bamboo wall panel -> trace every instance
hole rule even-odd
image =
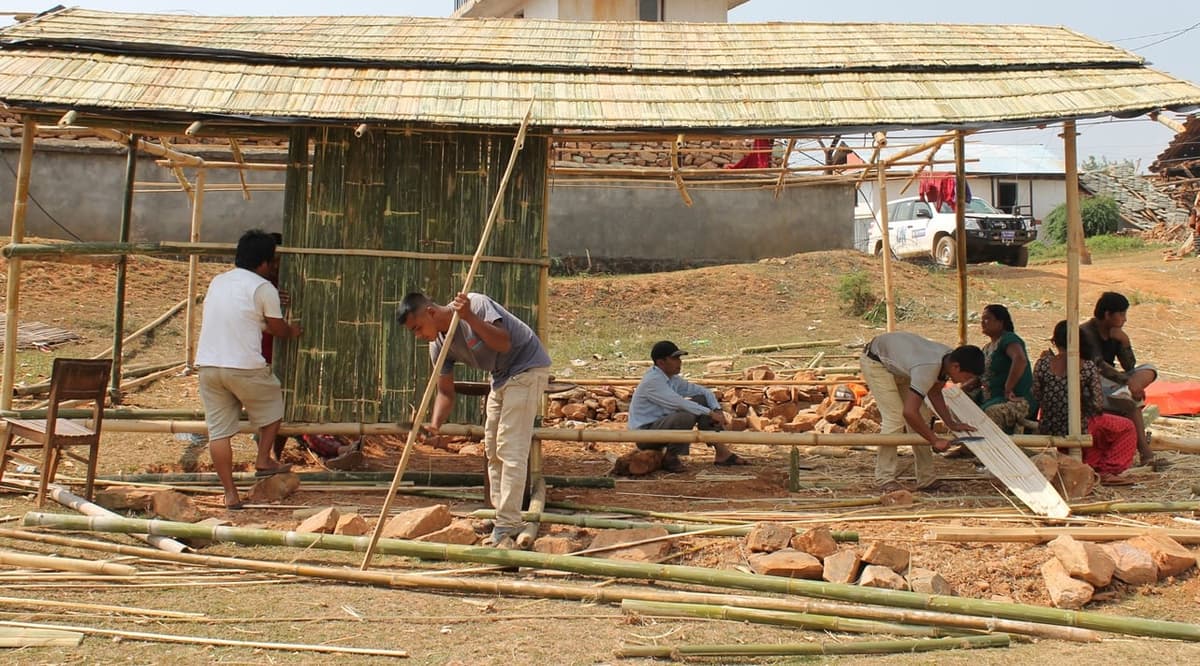
[[[305,206],[292,198],[305,188],[292,179],[303,179],[304,171],[294,165],[308,157],[293,147],[286,201],[285,242],[299,247],[373,249],[472,255],[513,145],[512,136],[475,134],[415,134],[368,132],[358,139],[348,128],[312,130],[312,175]],[[306,332],[281,365],[289,420],[371,422],[408,420],[431,369],[427,344],[416,339],[395,321],[395,313],[406,292],[420,289],[443,304],[461,287],[468,260],[389,258],[303,254],[287,256],[282,269],[285,288],[292,285],[293,307]],[[485,251],[487,255],[541,259],[547,155],[544,143],[533,142],[534,149],[523,151],[504,200],[501,218]],[[471,290],[487,293],[533,327],[538,321],[539,266],[484,262]],[[452,421],[480,421],[480,399],[460,397]],[[483,379],[485,374],[459,366],[455,376],[461,379]]]

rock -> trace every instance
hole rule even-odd
[[[854,406],[852,402],[848,401],[835,400],[831,398],[827,398],[816,408],[816,412],[824,418],[824,420],[832,424],[841,422],[847,415]]]
[[[304,520],[326,509],[327,507],[318,506],[316,507],[308,507],[297,509],[292,512],[292,517],[297,520]],[[339,506],[333,507],[342,515],[358,513],[360,507],[349,505],[344,506]]]
[[[328,507],[302,521],[295,529],[296,532],[305,533],[309,533],[330,534],[334,532],[340,518],[339,512],[334,508]]]
[[[793,536],[790,543],[792,548],[809,554],[820,559],[823,559],[837,552],[838,546],[829,528],[823,526],[806,530],[804,533]]]
[[[761,522],[755,524],[746,537],[746,545],[751,552],[772,552],[780,550],[788,546],[795,532],[793,528],[782,524],[770,522]]]
[[[763,424],[762,420],[757,413],[755,409],[751,406],[744,404],[740,406],[746,406],[747,410],[745,414],[747,425],[749,430],[763,432]]]
[[[861,561],[855,549],[845,549],[824,558],[822,578],[828,582],[852,584],[858,577],[859,568]]]
[[[335,457],[325,461],[324,465],[331,470],[350,471],[363,469],[366,465],[364,456],[361,450],[357,447],[350,447]]]
[[[1087,581],[1097,588],[1108,585],[1113,575],[1115,565],[1111,557],[1098,544],[1079,541],[1068,535],[1062,535],[1049,542],[1049,547],[1070,576]]]
[[[616,459],[608,473],[611,476],[640,476],[649,474],[661,468],[664,451],[660,449],[649,449],[647,450],[636,450],[622,455]]]
[[[1068,500],[1079,499],[1091,493],[1099,478],[1093,469],[1089,466],[1068,456],[1054,453],[1042,453],[1032,459],[1035,465],[1058,492]]]
[[[910,590],[918,593],[951,596],[955,595],[954,587],[939,574],[932,570],[916,567],[912,567],[906,577]]]
[[[469,520],[455,520],[449,525],[441,529],[423,535],[414,539],[417,541],[461,545],[471,545],[475,543],[477,536]]]
[[[300,487],[300,480],[298,475],[289,472],[274,475],[257,481],[251,489],[248,495],[248,499],[254,502],[277,502],[289,496]]]
[[[819,580],[823,572],[823,567],[821,562],[810,554],[790,549],[784,549],[773,552],[756,554],[749,557],[749,565],[757,574],[785,577]]]
[[[563,407],[567,404],[565,400],[557,399],[549,400],[546,413],[546,419],[557,419],[563,417]]]
[[[858,583],[865,587],[879,588],[897,590],[908,590],[907,581],[890,567],[878,565],[867,565],[863,570]]]
[[[586,421],[589,417],[589,410],[585,405],[577,403],[571,403],[563,406],[562,411],[563,417],[570,420],[581,421]]]
[[[665,528],[656,526],[641,528],[600,530],[588,548],[594,549],[667,536],[669,533]],[[603,551],[593,555],[608,558],[647,562],[653,562],[659,560],[669,552],[670,544],[666,539],[624,548]]]
[[[901,489],[880,495],[880,504],[883,506],[905,506],[912,505],[914,501],[914,497],[909,490]]]
[[[441,529],[451,524],[451,515],[446,505],[438,504],[401,513],[390,519],[380,535],[385,538],[412,539]]]
[[[1041,572],[1053,604],[1057,608],[1077,609],[1082,607],[1091,600],[1094,593],[1094,588],[1090,583],[1072,578],[1059,560],[1055,556],[1042,565]]]
[[[339,535],[354,536],[360,536],[368,533],[372,530],[365,520],[358,513],[343,514],[339,517],[334,529],[334,533]]]
[[[462,446],[458,449],[458,455],[464,456],[485,457],[485,448],[483,443],[470,443]]]
[[[154,494],[162,491],[132,487],[107,487],[95,491],[93,502],[112,511],[125,511],[148,512],[152,504],[152,498]]]
[[[836,458],[846,458],[850,457],[851,453],[849,449],[845,447],[840,447],[820,445],[818,446],[812,446],[805,449],[806,455]]]
[[[772,419],[779,419],[781,424],[789,423],[799,412],[800,407],[797,403],[791,402],[781,402],[770,407],[766,410],[765,416]]]
[[[909,551],[876,541],[871,543],[863,555],[862,560],[868,564],[888,567],[895,572],[900,573],[908,569],[910,557]]]
[[[600,407],[609,414],[614,414],[620,410],[618,400],[614,397],[604,397],[600,399]]]
[[[583,544],[580,540],[567,535],[552,534],[540,537],[533,543],[533,550],[540,553],[562,555],[569,554],[583,549]]]
[[[789,423],[785,424],[783,428],[783,432],[807,432],[813,430],[817,422],[821,421],[821,417],[814,412],[805,410],[807,411],[801,411],[795,414]]]
[[[1133,538],[1128,541],[1129,545],[1147,552],[1152,558],[1157,569],[1159,580],[1172,576],[1178,575],[1196,565],[1197,557],[1173,539],[1163,533],[1151,532],[1151,533]]]
[[[188,537],[176,539],[192,548],[197,549],[203,548],[212,544],[214,540],[204,537]],[[230,521],[214,517],[208,517],[194,524],[209,527],[218,527],[229,526],[232,524]]]
[[[739,394],[740,402],[749,406],[761,406],[765,401],[765,396],[761,389],[746,388]]]
[[[1130,585],[1142,585],[1151,584],[1157,581],[1158,577],[1157,567],[1151,554],[1126,542],[1117,542],[1109,544],[1101,544],[1101,546],[1114,562],[1114,577]]]
[[[706,368],[705,372],[709,374],[714,373],[722,373],[731,371],[734,364],[732,360],[725,360],[721,361],[712,361],[707,363],[705,367]]]
[[[755,381],[774,380],[775,374],[769,365],[759,365],[747,368],[743,370],[743,378]]]
[[[151,504],[150,511],[156,516],[165,520],[192,523],[202,519],[203,515],[188,496],[176,491],[163,490],[154,493],[151,497]]]
[[[848,425],[858,421],[866,417],[867,414],[865,409],[858,405],[853,405],[844,417],[844,422]]]
[[[879,422],[870,418],[865,417],[849,423],[846,428],[846,432],[851,433],[864,433],[873,434],[881,432],[881,427]]]
[[[784,386],[771,386],[766,388],[765,392],[768,400],[774,403],[783,403],[792,401],[792,391],[790,387]]]
[[[819,434],[833,434],[845,432],[845,427],[835,423],[822,419],[815,424],[814,431]]]

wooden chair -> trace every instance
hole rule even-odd
[[[95,360],[56,358],[53,363],[47,418],[43,420],[4,418],[8,431],[0,445],[0,480],[9,461],[14,458],[23,459],[39,465],[41,469],[37,502],[38,507],[43,505],[48,486],[55,475],[61,456],[65,454],[87,464],[85,497],[90,501],[93,493],[105,397],[113,362],[108,359]],[[58,418],[59,406],[66,401],[93,401],[91,428],[75,421]],[[14,452],[16,449],[42,449],[41,462]],[[70,452],[69,447],[85,447],[89,449],[86,456]],[[18,436],[25,441],[14,441]]]

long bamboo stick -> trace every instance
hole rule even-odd
[[[955,266],[957,290],[957,313],[958,345],[967,345],[967,306],[968,294],[967,271],[967,241],[965,225],[966,205],[965,134],[962,130],[955,130],[953,133],[954,139],[955,169]]]
[[[739,349],[739,354],[745,355],[750,354],[767,353],[786,350],[811,348],[818,347],[834,347],[843,345],[840,340],[818,340],[816,341],[804,341],[766,345],[743,347]]]
[[[463,282],[462,293],[467,293],[479,268],[479,264],[496,219],[501,209],[508,182],[516,164],[517,158],[524,145],[526,131],[531,120],[534,103],[532,99],[517,132],[506,169],[497,186],[497,193],[481,234],[475,253]],[[459,313],[454,311],[445,336],[446,343],[442,345],[438,358],[432,365],[433,369],[419,405],[414,414],[413,423],[422,423],[437,386],[438,374],[436,370],[444,365],[460,322]],[[415,427],[410,430],[381,513],[386,516],[408,463],[409,458],[420,429]],[[367,568],[384,526],[382,519],[376,525],[360,567],[363,571]]]
[[[1073,436],[1082,432],[1082,419],[1079,348],[1080,249],[1084,241],[1079,205],[1079,187],[1076,145],[1076,125],[1074,120],[1066,120],[1063,124],[1063,132],[1065,175],[1065,201],[1067,220],[1067,274],[1066,297],[1067,345],[1068,434]]]
[[[215,473],[152,473],[122,474],[99,477],[99,480],[111,480],[159,484],[214,484],[220,482]],[[402,477],[405,482],[429,486],[481,486],[485,476],[481,473],[440,472],[424,471],[406,471]],[[389,482],[393,475],[389,472],[302,472],[297,474],[306,487],[311,483],[367,483],[380,484]],[[615,484],[613,477],[596,477],[551,475],[544,478],[549,485],[561,487],[613,488]],[[262,480],[251,472],[233,474],[235,482],[251,483]]]
[[[128,256],[122,256],[116,265],[116,271],[114,291],[114,305],[113,344],[111,348],[112,364],[110,377],[109,400],[114,405],[121,403],[123,394],[120,388],[125,317],[125,300],[128,266]],[[128,243],[131,234],[134,196],[133,185],[136,175],[138,134],[131,135],[127,144],[127,159],[124,182],[118,236],[120,243]]]
[[[123,379],[131,379],[141,377],[170,368],[176,367],[178,362],[170,362],[123,369]],[[49,393],[50,382],[42,382],[37,384],[18,385],[14,387],[13,392],[14,396],[31,396]],[[110,409],[105,411],[105,418],[120,418],[118,417],[110,417],[109,414],[126,410],[116,409]],[[204,412],[195,410],[187,410],[188,415],[195,414],[202,417]],[[90,416],[92,410],[81,410]],[[65,414],[65,410],[60,410],[59,414]],[[158,410],[149,410],[156,413]]]
[[[521,566],[550,569],[615,578],[661,580],[908,608],[925,609],[1079,627],[1115,633],[1200,641],[1200,625],[994,601],[861,587],[856,585],[838,584],[677,565],[652,564],[479,547],[385,539],[376,543],[391,554],[434,560],[462,561],[503,566]],[[256,529],[200,525],[184,523],[113,518],[98,518],[29,512],[23,519],[23,525],[52,527],[56,529],[154,533],[257,545],[270,545],[355,550],[366,549],[368,537],[305,534]]]
[[[546,523],[572,525],[600,529],[637,529],[655,527],[660,527],[672,534],[685,534],[695,532],[703,532],[705,536],[745,536],[755,527],[748,523],[737,525],[724,525],[712,523],[696,523],[686,524],[658,523],[605,518],[597,518],[592,516],[549,513],[525,512],[522,517],[528,520],[539,520]],[[842,542],[857,542],[859,538],[858,532],[848,531],[836,531],[832,533],[834,540]],[[495,510],[482,509],[471,512],[471,517],[489,519],[495,517]]]
[[[118,576],[131,576],[137,574],[138,570],[132,566],[108,562],[98,562],[74,558],[44,556],[4,551],[0,551],[0,564],[17,567],[56,570]]]
[[[198,315],[197,300],[198,292],[199,259],[198,255],[189,255],[185,302],[187,309],[185,317],[185,355],[184,362],[187,368],[193,368],[197,342],[196,320]],[[196,243],[200,242],[203,217],[203,206],[206,189],[206,171],[202,169],[197,172],[195,189],[197,194],[193,197],[189,234],[189,242]]]
[[[1111,541],[1127,539],[1150,533],[1161,533],[1184,545],[1200,545],[1200,530],[1191,530],[1139,527],[1068,527],[982,528],[941,526],[933,526],[925,534],[925,540],[962,543],[971,542],[1000,543],[1045,543],[1065,534],[1082,541]]]
[[[152,642],[209,645],[303,652],[311,652],[335,654],[354,654],[403,658],[407,658],[410,654],[404,650],[396,650],[313,644],[279,643],[260,641],[247,641],[209,637],[176,635],[122,630],[104,629],[86,626],[20,622],[0,620],[0,626],[69,631],[95,635],[110,636]]]
[[[886,318],[886,331],[891,332],[895,331],[896,324],[895,301],[891,261],[892,253],[889,226],[889,213],[887,197],[887,186],[886,169],[879,169],[877,181],[878,210],[878,219],[881,229],[881,252],[883,275],[883,282]],[[874,156],[878,156],[880,151],[887,143],[886,132],[875,132],[875,149]]]
[[[590,586],[575,586],[504,580],[475,580],[413,574],[397,574],[359,571],[343,568],[323,567],[188,553],[161,553],[147,548],[87,540],[63,536],[0,528],[0,536],[48,544],[144,557],[175,562],[344,581],[410,589],[428,589],[496,595],[527,596],[595,602],[619,603],[625,599],[737,605],[741,607],[801,612],[811,612],[867,619],[882,619],[909,623],[1015,633],[1082,642],[1095,642],[1101,639],[1096,632],[1081,628],[991,617],[980,617],[935,611],[802,599],[645,589],[632,590]]]
[[[978,636],[928,639],[781,644],[684,645],[676,646],[652,646],[623,648],[615,651],[615,655],[622,658],[652,657],[663,658],[677,658],[683,656],[738,657],[755,656],[881,654],[908,653],[946,650],[1006,647],[1010,646],[1010,637],[1005,634]]]
[[[21,261],[10,259],[7,269],[5,339],[2,374],[0,378],[0,409],[10,409],[12,405],[16,366],[16,355],[18,340]],[[16,178],[10,236],[10,244],[23,243],[25,235],[25,221],[28,203],[31,166],[36,130],[36,121],[26,114],[23,118],[23,134]]]
[[[16,597],[0,597],[0,606],[24,608],[93,611],[148,617],[182,619],[199,619],[208,617],[203,613],[164,610],[135,607],[62,601]]]

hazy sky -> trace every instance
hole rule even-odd
[[[1118,0],[1006,0],[1002,2],[980,2],[969,0],[916,2],[864,0],[849,3],[800,0],[751,0],[729,13],[731,22],[792,21],[997,23],[1061,25],[1144,56],[1154,68],[1195,83],[1200,81],[1200,4]],[[254,2],[217,0],[84,0],[78,6],[97,10],[233,15],[358,15],[391,14],[419,16],[449,16],[454,0],[345,0],[335,3],[306,0],[258,0]],[[1170,141],[1174,133],[1155,121],[1141,118],[1130,120],[1111,119],[1080,122],[1079,155],[1138,161],[1144,169]],[[1061,142],[1055,129],[987,134],[987,141],[1009,143],[1043,143],[1061,156]],[[54,5],[49,0],[42,6],[24,1],[8,3],[18,9],[41,10]]]

